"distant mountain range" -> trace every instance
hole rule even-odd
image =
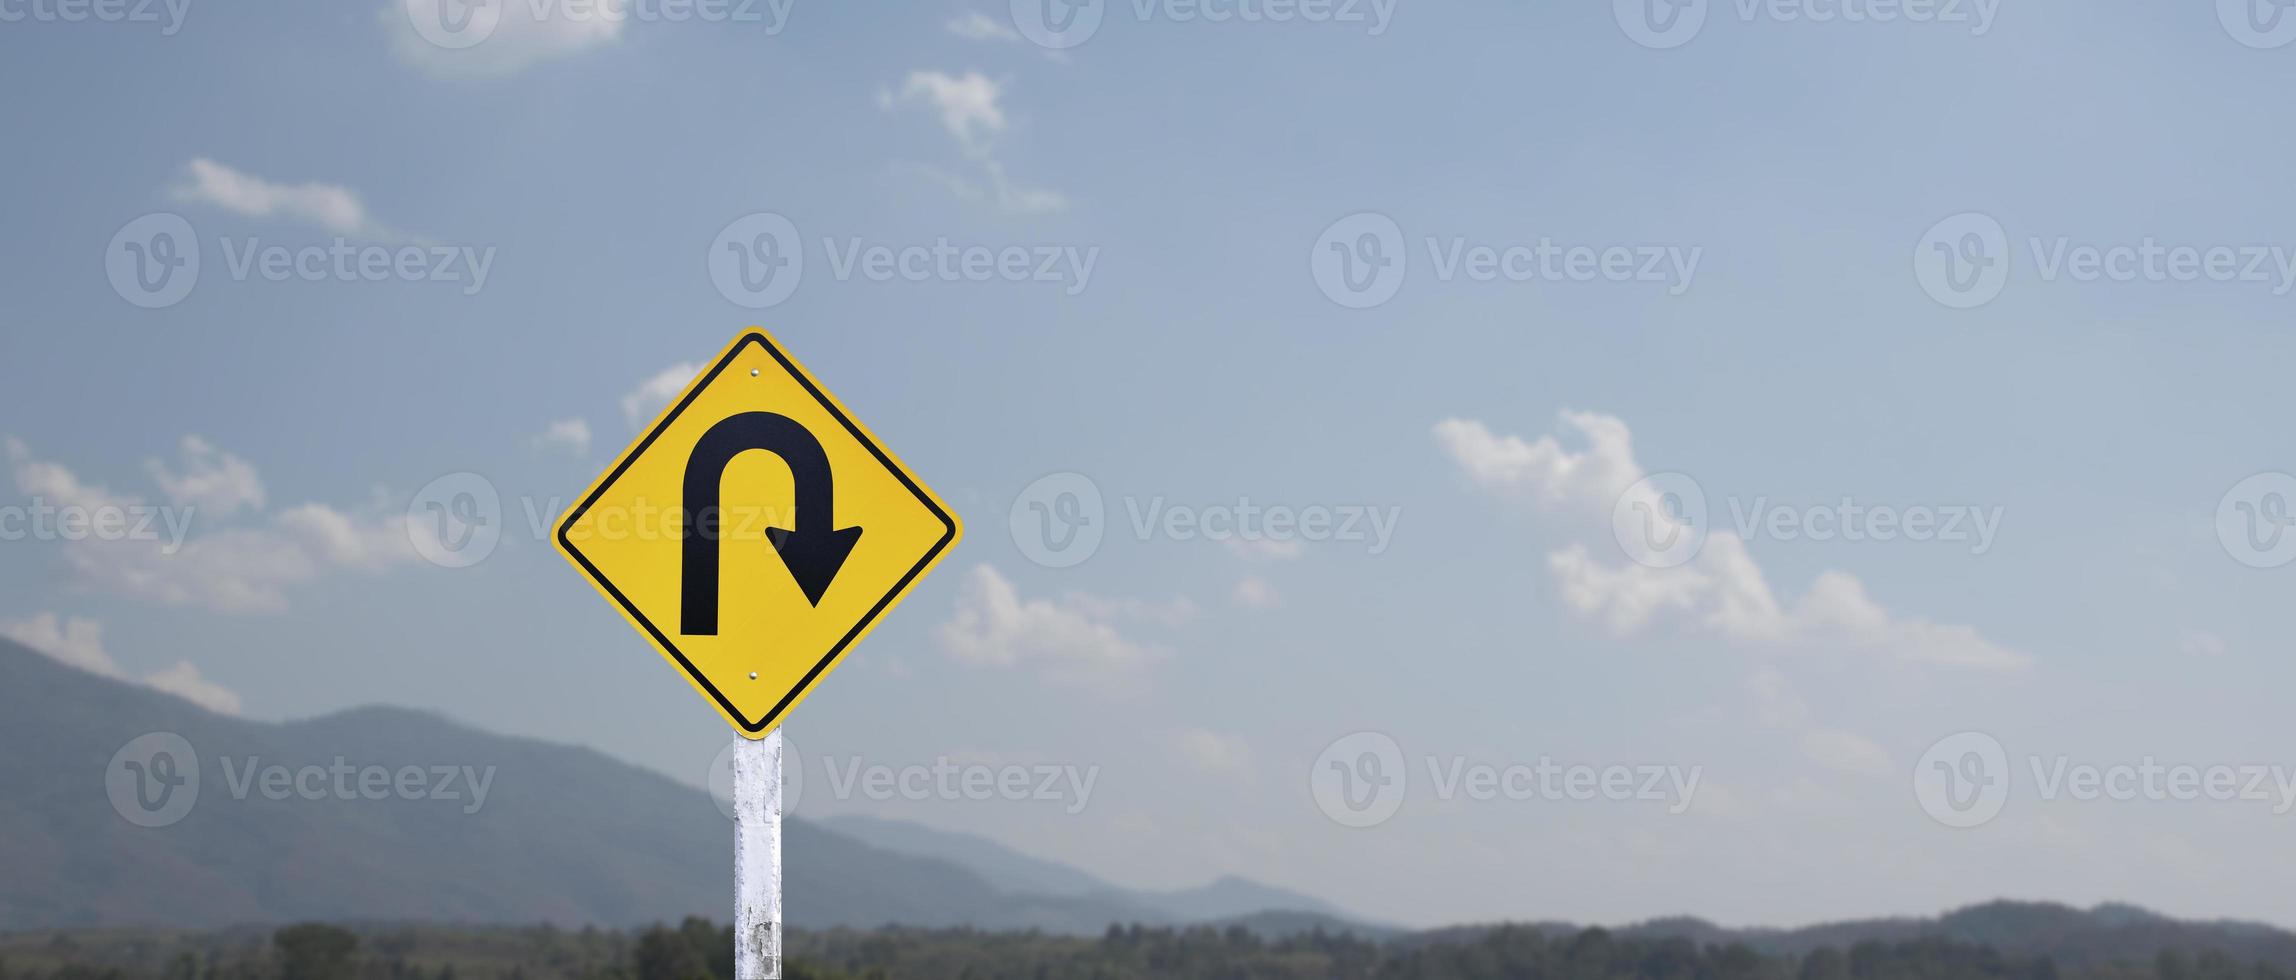
[[[0,827],[0,930],[78,926],[149,925],[212,927],[303,919],[633,925],[691,914],[723,918],[731,899],[731,826],[704,792],[592,751],[481,732],[428,713],[373,707],[285,725],[219,716],[167,694],[85,673],[4,640],[0,643]],[[846,818],[833,829],[795,818],[785,824],[786,892],[793,927],[906,925],[1098,934],[1111,923],[1181,924],[1281,911],[1306,927],[1347,928],[1334,909],[1311,898],[1232,878],[1177,893],[1130,893],[1072,868],[1018,854],[987,840],[891,821]],[[177,823],[147,829],[124,820],[106,790],[115,751],[147,731],[180,734],[197,756],[198,801]],[[377,772],[313,775],[291,784],[305,767],[330,768],[338,759]],[[392,785],[407,765],[424,768],[408,777],[428,798],[406,798]]]
[[[1614,931],[1626,936],[1683,937],[1704,943],[1742,942],[1762,952],[1803,954],[1822,947],[1843,948],[1867,939],[1894,942],[1933,937],[1988,947],[2013,955],[2046,955],[2061,965],[2079,966],[2117,961],[2149,961],[2163,949],[2224,951],[2239,962],[2262,961],[2284,968],[2296,968],[2296,934],[2257,922],[2176,920],[2129,904],[2107,903],[2085,910],[2054,903],[1997,901],[1956,909],[1934,918],[1890,918],[1847,921],[1792,929],[1728,929],[1694,918],[1659,919]]]
[[[1350,927],[1359,932],[1394,932],[1349,922],[1346,913],[1316,898],[1227,875],[1201,887],[1170,892],[1128,891],[1068,866],[1023,855],[986,838],[937,830],[913,823],[849,814],[820,821],[828,829],[877,848],[904,855],[950,861],[982,876],[991,886],[1007,893],[1062,897],[1123,906],[1136,910],[1128,920],[1146,924],[1224,921],[1272,912],[1295,913],[1311,928],[1319,924],[1331,932]]]
[[[1849,920],[1797,928],[1727,928],[1693,917],[1663,918],[1607,929],[1616,936],[1640,939],[1684,938],[1702,945],[1744,944],[1764,954],[1800,956],[1822,948],[1846,949],[1863,941],[1894,943],[1931,939],[1987,947],[2012,956],[2047,956],[2062,966],[2091,966],[2117,962],[2150,964],[2164,949],[2194,954],[2213,950],[2228,954],[2235,962],[2263,962],[2285,969],[2296,969],[2296,934],[2270,925],[2229,920],[2207,921],[2178,920],[2128,904],[2104,903],[2085,910],[2056,903],[2000,900],[1968,906],[1934,917],[1908,917]],[[1406,944],[1464,943],[1508,923],[1441,928],[1411,933],[1394,940]],[[1551,935],[1572,936],[1586,927],[1565,922],[1539,922],[1528,926]]]
[[[227,927],[301,920],[630,926],[694,915],[723,919],[730,897],[731,826],[702,791],[588,750],[480,732],[428,713],[373,707],[285,725],[223,717],[166,694],[82,672],[0,639],[0,882],[0,931],[103,926]],[[884,819],[849,816],[785,824],[786,893],[792,926],[809,929],[898,925],[1099,934],[1111,923],[1243,925],[1264,934],[1349,931],[1406,945],[1467,940],[1497,925],[1410,932],[1361,922],[1315,898],[1232,877],[1178,892],[1127,891],[1072,867],[1022,854],[988,839]],[[2178,921],[2127,904],[2092,907],[1999,901],[1927,918],[1866,919],[1791,929],[1728,929],[1694,918],[1661,919],[1612,929],[1617,935],[1744,943],[1769,954],[1936,937],[2074,964],[2149,959],[2162,949],[2210,950],[2296,969],[2296,934],[2259,923]],[[106,782],[116,750],[154,730],[180,734],[198,755],[199,801],[178,823],[139,828],[121,815],[142,805],[130,797],[116,809]],[[494,768],[483,807],[467,813],[478,786],[459,778],[456,799],[410,799],[352,774],[348,800],[333,786],[265,784],[264,769],[330,768],[338,757],[356,765]],[[1539,922],[1539,930],[1575,933],[1581,925]],[[421,786],[440,785],[426,768]]]

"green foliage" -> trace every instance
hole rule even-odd
[[[703,953],[683,933],[656,926],[640,937],[634,956],[634,969],[636,980],[713,980]]]
[[[350,960],[360,941],[356,935],[342,928],[318,923],[308,923],[279,929],[274,936],[281,980],[347,980],[350,976]]]
[[[1594,929],[1576,931],[1517,926],[1459,930],[1380,941],[1320,932],[1272,939],[1240,927],[1170,929],[1125,925],[1092,937],[897,928],[791,933],[783,972],[789,980],[1392,980],[2147,980],[2296,980],[2296,975],[2267,963],[2244,963],[2216,949],[2154,949],[2141,958],[2066,965],[2045,956],[2011,956],[1986,946],[1933,938],[1822,948],[1798,956],[1764,952],[1744,944],[1702,945],[1683,939],[1636,938]],[[0,980],[712,980],[731,980],[733,932],[707,920],[691,918],[631,933],[594,929],[389,926],[353,931],[317,923],[290,927],[268,937],[245,930],[203,933],[113,931],[0,935]]]

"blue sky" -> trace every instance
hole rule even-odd
[[[634,437],[659,388],[752,322],[766,325],[967,519],[967,540],[789,724],[801,757],[1098,767],[1091,803],[808,797],[801,814],[865,811],[980,833],[1139,887],[1178,887],[1237,872],[1405,923],[1696,913],[1739,924],[1924,911],[2005,894],[2296,922],[2276,875],[2293,815],[2256,801],[2039,799],[2028,761],[2290,766],[2282,717],[2290,566],[2243,560],[2217,519],[2244,492],[2267,514],[2289,457],[2285,280],[2074,273],[2048,256],[2156,243],[2280,265],[2296,215],[2281,108],[2296,53],[2202,5],[1975,5],[1942,22],[1787,19],[1805,7],[1712,2],[1687,44],[1637,44],[1632,3],[1346,6],[1365,20],[1185,20],[1175,5],[1105,4],[1087,41],[1057,50],[1033,42],[1028,5],[755,6],[762,21],[530,18],[519,0],[479,45],[448,50],[412,31],[430,1],[257,8],[190,3],[178,25],[26,19],[0,25],[8,204],[0,245],[0,420],[12,499],[191,505],[190,547],[12,539],[0,553],[0,623],[60,655],[272,720],[379,702],[429,708],[490,729],[584,744],[698,783],[728,731],[534,532]],[[1540,760],[1700,771],[1683,813],[1647,801],[1441,798],[1430,773]],[[1247,504],[1395,515],[1387,538],[1230,543],[1132,526],[1156,502],[1204,512]],[[501,546],[466,569],[424,563],[406,543],[408,504],[434,479],[478,473],[504,500]],[[1734,527],[1732,506],[1841,514],[1840,504],[1993,515],[1989,539],[1815,541]],[[485,282],[233,277],[235,254],[346,246],[488,257]],[[2010,805],[1973,829],[1932,820],[1911,780],[1941,739],[1972,730],[2008,747]],[[1413,782],[1393,818],[1361,828],[1327,816],[1311,787],[1336,739],[1368,730],[1399,745]],[[172,305],[140,309],[107,276],[126,225],[154,212],[181,216],[203,252],[197,286]],[[761,211],[787,219],[805,267],[786,299],[751,310],[712,280],[728,226]],[[1693,275],[1472,278],[1445,257],[1540,244],[1697,259]],[[837,275],[843,255],[940,245],[1053,255],[1055,282]],[[1101,497],[1102,544],[1075,565],[1032,559],[1026,495],[1047,474],[1081,474]],[[1639,478],[1683,473],[1710,508],[1697,556],[1667,567],[1636,563],[1609,518],[1677,506]],[[1403,278],[1366,309],[1336,301],[1314,270],[1370,227],[1394,229]],[[1919,263],[1998,227],[2008,279],[1968,310],[1932,297]]]

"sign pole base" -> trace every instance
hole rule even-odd
[[[735,921],[735,977],[739,980],[780,980],[782,948],[782,874],[781,841],[783,737],[778,728],[761,740],[742,739],[734,755],[735,861],[736,910]]]

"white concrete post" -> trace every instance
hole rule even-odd
[[[782,931],[782,869],[781,840],[783,736],[778,728],[762,740],[743,740],[736,750],[734,768],[736,914],[735,919],[735,977],[739,980],[777,980],[781,979]]]

